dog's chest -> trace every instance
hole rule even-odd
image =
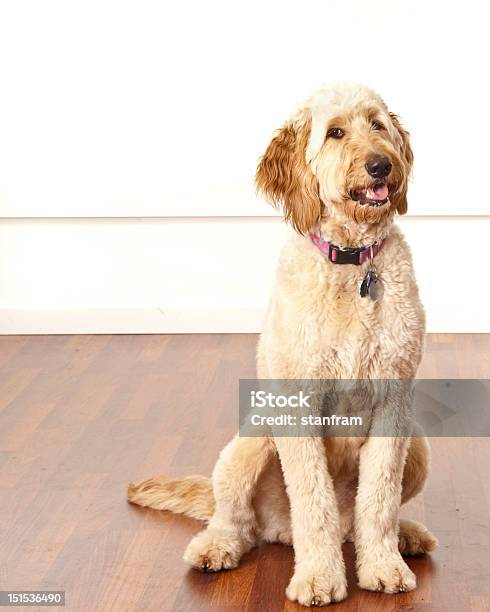
[[[369,296],[361,297],[359,289],[366,270],[351,266],[335,270],[336,277],[325,282],[325,294],[319,297],[320,303],[317,332],[317,350],[321,360],[322,376],[341,378],[374,378],[397,377],[405,373],[407,360],[413,359],[421,342],[421,326],[419,313],[423,311],[417,296],[411,289],[409,280],[397,278],[396,267],[387,265],[380,272],[384,288],[384,296],[378,303],[371,300]]]
[[[424,330],[424,312],[419,300],[409,249],[398,231],[394,230],[374,262],[384,285],[384,295],[381,301],[375,303],[368,297],[360,297],[360,285],[368,269],[368,263],[361,266],[335,264],[326,260],[313,245],[299,239],[290,243],[283,253],[276,278],[276,283],[259,352],[266,374],[282,378],[402,378],[415,376],[422,353]]]

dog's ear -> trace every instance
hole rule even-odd
[[[256,188],[276,207],[283,206],[285,219],[290,222],[298,233],[303,234],[317,224],[321,216],[322,208],[317,179],[305,161],[305,153],[310,131],[310,120],[298,126],[288,122],[276,133],[259,162],[255,178]]]
[[[406,179],[401,187],[399,192],[395,197],[395,201],[397,212],[400,214],[405,214],[408,208],[407,199],[408,178],[412,170],[414,157],[409,138],[409,132],[403,128],[398,116],[394,113],[390,113],[391,120],[393,124],[400,136],[402,141],[401,150],[402,156],[405,163],[406,171]]]

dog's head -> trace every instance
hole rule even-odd
[[[283,205],[285,216],[299,233],[304,233],[317,224],[324,215],[355,222],[373,224],[379,222],[394,210],[401,214],[407,211],[407,184],[413,161],[408,132],[404,130],[395,114],[389,112],[385,103],[375,92],[361,85],[333,84],[323,88],[306,101],[296,113],[275,135],[258,165],[256,176],[256,187],[275,205]]]

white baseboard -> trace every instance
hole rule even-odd
[[[261,330],[265,305],[271,293],[280,250],[292,231],[277,219],[253,219],[122,220],[103,220],[7,221],[0,224],[0,334],[139,333],[250,333]],[[490,318],[487,313],[490,300],[490,286],[486,281],[487,244],[490,227],[489,218],[400,218],[399,222],[411,247],[421,299],[426,308],[428,332],[464,333],[490,333]],[[471,263],[452,246],[460,244],[461,236],[467,236],[471,246]]]
[[[75,309],[32,309],[0,308],[0,335],[24,334],[170,334],[193,333],[260,333],[264,317],[264,310],[260,308],[237,308],[230,307],[221,309],[161,308],[97,308]],[[477,306],[463,311],[455,318],[453,309],[427,312],[427,332],[432,333],[490,333],[490,319],[482,308]]]
[[[260,330],[264,313],[262,309],[247,308],[243,309],[237,308],[213,309],[114,308],[60,309],[12,309],[0,308],[0,335],[23,334],[168,334],[191,333],[255,333]]]

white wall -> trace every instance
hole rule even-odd
[[[290,230],[275,218],[238,219],[25,220],[0,221],[0,305],[0,333],[181,332],[258,332],[269,293],[278,253]],[[490,298],[487,275],[489,218],[461,218],[412,217],[399,219],[412,248],[423,300],[428,314],[428,329],[432,332],[490,332],[488,305]]]
[[[415,179],[410,192],[410,216],[400,221],[412,244],[430,331],[490,331],[486,305],[489,298],[485,274],[489,228],[489,191],[486,187],[490,123],[482,120],[488,113],[488,7],[484,2],[365,0],[250,0],[242,2],[184,0],[177,2],[122,0],[18,0],[0,4],[0,333],[258,331],[278,251],[288,231],[267,205],[255,198],[251,184],[255,166],[274,129],[287,117],[297,102],[327,79],[360,80],[379,90],[412,133],[416,156]],[[471,262],[458,256],[460,241],[471,254]]]
[[[256,162],[273,132],[289,115],[297,103],[327,79],[358,80],[373,86],[385,97],[392,110],[400,114],[413,135],[416,163],[411,214],[487,214],[489,196],[470,177],[486,177],[490,123],[482,120],[488,113],[489,4],[478,0],[265,0],[182,0],[171,2],[144,0],[17,0],[0,3],[0,217],[39,217],[269,215],[268,209],[253,197],[252,178]]]

